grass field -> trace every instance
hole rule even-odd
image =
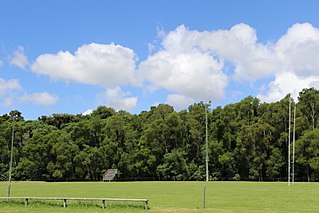
[[[288,187],[287,183],[279,182],[209,182],[207,185],[207,194],[206,209],[202,209],[203,203],[203,190],[204,182],[104,182],[60,182],[56,183],[40,182],[12,182],[11,192],[11,196],[70,197],[104,197],[127,198],[148,198],[150,208],[149,212],[215,212],[221,213],[271,212],[319,212],[319,183],[297,183],[293,186]],[[44,212],[48,213],[55,212],[146,212],[143,208],[143,204],[137,204],[113,203],[108,205],[107,209],[101,209],[101,202],[68,202],[69,206],[65,209],[61,207],[62,201],[31,201],[29,207],[24,207],[23,201],[15,202],[0,201],[0,212]],[[0,196],[7,196],[8,182],[0,182]]]

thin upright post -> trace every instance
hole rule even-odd
[[[14,135],[14,116],[11,118],[13,119],[12,124],[13,124],[12,127],[11,145],[10,157],[9,172],[9,177],[8,182],[9,180],[8,189],[8,197],[10,197],[11,193],[11,176],[12,172],[13,156],[13,151]]]
[[[204,184],[203,191],[203,208],[206,208],[206,184]]]
[[[292,135],[292,185],[295,185],[295,149],[296,133],[296,108],[297,108],[295,103],[294,112],[294,127]]]
[[[288,186],[290,186],[291,178],[290,163],[291,165],[290,158],[290,147],[291,135],[290,137],[291,133],[291,97],[289,97],[289,117],[288,121],[289,119],[288,123],[289,121],[288,130]]]
[[[206,163],[206,182],[210,181],[209,180],[208,162],[209,161],[208,152],[208,119],[207,114],[208,108],[208,104],[205,104],[205,122],[206,126],[205,124],[206,128],[205,127],[206,131],[206,143],[205,147],[206,157],[205,159]],[[209,104],[211,103],[210,101]]]

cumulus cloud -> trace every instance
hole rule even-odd
[[[312,76],[304,78],[299,77],[293,73],[289,72],[288,72],[277,74],[275,80],[270,82],[267,89],[265,93],[261,93],[256,96],[262,100],[260,101],[267,102],[273,102],[277,101],[281,99],[285,96],[290,93],[291,94],[293,98],[297,99],[299,92],[303,90],[301,89],[313,87],[319,88],[319,76]]]
[[[30,103],[38,105],[47,106],[53,105],[57,103],[59,99],[58,96],[50,94],[47,92],[41,92],[39,93],[27,94],[19,98],[19,101],[23,103]]]
[[[9,55],[9,60],[10,64],[18,67],[22,69],[25,69],[26,67],[29,63],[28,59],[25,55],[24,52],[24,48],[21,46],[19,46],[17,50],[10,56]]]
[[[271,75],[277,71],[280,65],[279,61],[275,54],[273,45],[269,44],[262,44],[257,42],[257,37],[255,29],[245,24],[237,24],[229,30],[205,31],[202,32],[189,30],[182,25],[176,28],[176,30],[169,33],[163,42],[163,46],[167,49],[174,52],[187,52],[191,51],[195,48],[198,50],[207,52],[226,61],[233,63],[235,67],[235,71],[234,78],[238,80],[255,80],[259,78]]]
[[[245,24],[239,24],[234,26],[229,30],[221,30],[209,33],[205,37],[202,41],[202,45],[212,49],[224,59],[233,63],[235,67],[235,71],[234,78],[238,80],[255,80],[259,78],[264,77],[271,75],[277,72],[279,68],[279,62],[274,53],[273,46],[269,44],[268,45],[262,44],[257,42],[256,30]]]
[[[161,51],[149,58],[141,64],[140,69],[144,76],[154,85],[158,87],[163,88],[194,99],[206,100],[211,99],[215,99],[223,97],[224,88],[227,86],[227,77],[222,71],[223,64],[215,60],[209,55],[196,52],[186,54],[182,53],[175,55],[167,51]]]
[[[154,43],[157,47],[155,52],[155,46],[151,45],[153,54],[139,64],[136,70],[136,56],[133,50],[119,45],[109,44],[91,44],[80,46],[74,54],[67,51],[61,51],[56,54],[44,54],[38,57],[31,67],[33,72],[50,76],[52,79],[70,81],[103,86],[108,89],[115,88],[125,85],[137,85],[138,79],[143,79],[145,84],[143,87],[165,89],[172,92],[171,96],[166,99],[171,102],[173,97],[181,97],[185,100],[201,100],[205,101],[223,98],[225,89],[228,85],[228,77],[225,73],[224,61],[234,64],[234,78],[242,80],[253,80],[274,74],[278,70],[279,64],[273,45],[265,45],[258,43],[255,29],[245,24],[239,24],[234,26],[229,30],[205,31],[201,32],[187,29],[183,24],[167,34],[161,30],[158,36],[162,43]]]
[[[7,92],[14,90],[21,90],[22,88],[18,80],[17,79],[13,79],[7,80],[0,78],[0,95],[2,95],[6,93]]]
[[[168,34],[163,40],[163,49],[172,55],[191,54],[194,50],[202,54],[213,56],[221,64],[226,62],[232,64],[234,68],[233,78],[241,82],[250,81],[250,82],[267,77],[274,77],[275,79],[266,86],[266,90],[260,92],[258,96],[264,101],[270,102],[279,100],[290,92],[295,98],[304,87],[318,86],[319,70],[319,61],[317,57],[319,54],[319,29],[308,23],[301,24],[297,23],[288,29],[287,32],[274,43],[259,43],[255,29],[245,24],[240,24],[234,25],[230,30],[205,31],[201,32],[193,30],[188,30],[185,26],[180,26]],[[169,81],[165,81],[161,86],[188,97],[194,97],[187,93],[176,90],[176,88],[167,85]],[[226,67],[219,68],[222,73],[226,73]],[[161,64],[159,59],[155,66],[159,69]],[[162,73],[167,76],[171,76],[165,72],[157,71],[158,74]],[[161,81],[156,80],[157,84]],[[171,69],[168,65],[166,68]],[[193,59],[189,63],[193,63]]]
[[[319,85],[319,61],[317,57],[319,53],[319,29],[307,23],[293,25],[277,41],[261,43],[258,39],[256,29],[246,24],[240,23],[228,29],[205,31],[190,30],[183,25],[179,26],[173,31],[166,33],[162,30],[158,33],[158,40],[150,44],[150,55],[143,61],[137,64],[136,55],[132,49],[114,44],[98,44],[94,43],[81,46],[73,53],[66,51],[61,51],[55,54],[44,54],[39,56],[31,66],[33,72],[46,75],[56,80],[71,81],[102,86],[107,90],[104,96],[111,107],[128,110],[134,108],[137,103],[137,98],[122,91],[120,87],[129,85],[140,86],[143,79],[143,88],[164,89],[170,93],[167,97],[166,102],[180,109],[194,101],[204,101],[220,99],[224,97],[224,92],[231,78],[237,83],[251,83],[264,78],[275,78],[257,94],[262,100],[267,102],[279,100],[289,93],[297,95],[300,90],[306,87]],[[23,54],[23,48],[18,51]]]
[[[25,94],[21,95],[23,91],[22,87],[17,79],[13,79],[7,80],[0,78],[0,104],[4,106],[9,107],[15,104],[28,103],[36,104],[38,105],[47,106],[52,105],[57,103],[59,99],[58,96],[49,94],[48,92],[42,92],[30,94]]]
[[[167,104],[168,104],[174,107],[175,110],[179,111],[186,108],[195,102],[195,100],[191,98],[186,97],[186,96],[176,94],[172,94],[167,96],[167,101],[166,99]]]
[[[286,34],[281,37],[278,41],[276,45],[276,50],[279,57],[282,63],[284,71],[292,72],[299,76],[304,77],[311,75],[319,75],[318,71],[319,69],[319,62],[318,58],[319,50],[319,30],[308,23],[302,24],[296,24],[289,28]]]
[[[206,101],[223,97],[225,88],[228,81],[227,77],[223,72],[223,62],[214,56],[212,52],[199,47],[199,38],[198,33],[189,31],[183,26],[179,26],[176,30],[169,33],[163,38],[161,50],[150,56],[140,64],[139,69],[141,75],[152,85],[159,88],[163,88],[188,99],[202,100]]]
[[[232,76],[235,80],[246,81],[253,81],[264,77],[268,77],[274,75],[279,72],[281,65],[279,58],[277,56],[274,44],[266,44],[258,43],[256,30],[245,24],[238,24],[228,30],[206,31],[201,32],[187,29],[184,25],[179,26],[174,30],[164,35],[162,41],[162,47],[159,51],[148,57],[145,61],[141,62],[139,68],[141,75],[143,75],[151,85],[171,91],[174,95],[166,99],[171,102],[173,97],[183,97],[189,100],[204,100],[202,101],[214,100],[223,98],[225,89],[228,85],[228,80],[230,76],[226,74],[225,62],[232,64],[234,68]]]
[[[89,109],[82,113],[83,116],[90,115],[92,114],[93,110],[91,109]]]
[[[104,97],[106,100],[106,104],[116,110],[124,110],[129,111],[135,108],[137,103],[137,97],[132,97],[130,93],[126,93],[122,91],[120,87],[118,87],[111,89],[107,89],[104,95]]]
[[[104,86],[105,87],[113,87],[121,85],[133,84],[137,83],[135,72],[135,54],[133,50],[124,47],[120,45],[110,44],[102,44],[92,43],[90,44],[84,45],[78,48],[77,51],[73,54],[67,51],[61,51],[56,54],[46,54],[40,55],[32,65],[31,70],[36,73],[47,75],[53,79],[57,80],[72,81],[88,84]]]
[[[304,88],[314,87],[319,88],[319,62],[318,58],[319,50],[319,30],[307,22],[302,24],[297,23],[288,29],[285,35],[282,36],[276,43],[275,47],[276,55],[281,64],[281,68],[275,76],[275,80],[270,82],[265,92],[261,92],[258,96],[261,100],[268,102],[278,101],[279,100],[289,93],[291,93],[294,98],[298,98],[298,93]]]

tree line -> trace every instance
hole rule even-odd
[[[20,112],[15,110],[0,117],[0,172],[2,179],[6,180],[8,176],[10,158],[11,142],[13,138],[13,164],[12,177],[16,180],[37,180],[54,181],[77,180],[101,180],[105,171],[110,168],[118,169],[118,180],[205,180],[205,137],[206,111],[208,123],[208,139],[209,179],[214,180],[271,180],[275,181],[287,179],[289,111],[288,109],[291,98],[288,94],[283,100],[272,103],[261,103],[259,99],[249,96],[237,103],[230,104],[207,111],[207,104],[200,102],[189,106],[187,110],[176,112],[172,106],[165,104],[151,107],[149,111],[144,111],[138,114],[131,114],[125,111],[117,111],[105,106],[100,106],[89,115],[54,114],[49,116],[42,116],[35,120],[25,120]],[[292,101],[292,105],[296,106],[295,147],[296,154],[295,161],[295,179],[302,181],[317,181],[319,177],[319,130],[318,126],[319,110],[319,91],[314,88],[303,89],[299,94],[298,102]]]

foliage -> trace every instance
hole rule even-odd
[[[202,102],[189,106],[187,110],[176,112],[172,106],[165,104],[151,107],[150,111],[144,111],[139,114],[134,115],[124,111],[116,111],[105,106],[100,106],[89,115],[54,114],[50,116],[42,116],[37,120],[30,121],[23,118],[21,112],[14,110],[7,114],[0,116],[0,170],[2,178],[7,178],[10,156],[11,140],[14,140],[13,159],[13,178],[17,180],[101,180],[103,173],[110,168],[118,169],[118,180],[205,180],[205,110],[207,106]],[[288,115],[288,102],[292,98],[288,95],[276,103],[260,103],[259,99],[249,96],[239,102],[216,108],[207,112],[208,124],[208,141],[209,175],[212,180],[282,180],[287,177],[288,133],[289,120]],[[302,90],[299,97],[299,103],[291,103],[297,108],[296,115],[296,160],[295,164],[296,180],[319,180],[319,133],[317,128],[319,112],[319,91],[313,88]],[[12,139],[12,130],[15,134]]]

